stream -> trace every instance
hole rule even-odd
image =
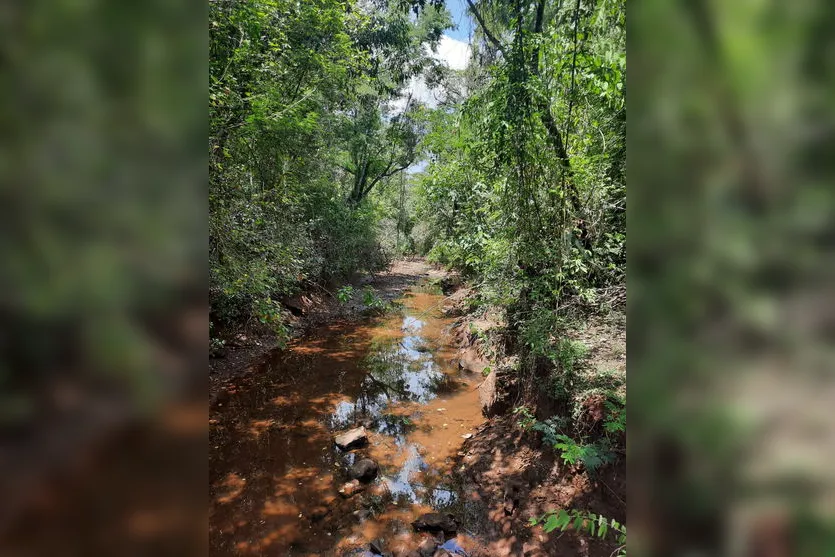
[[[210,417],[210,549],[212,555],[273,555],[277,556],[362,555],[372,540],[383,539],[387,551],[396,553],[416,548],[427,534],[414,533],[411,522],[424,512],[460,512],[462,495],[451,479],[452,463],[463,442],[483,422],[476,388],[482,377],[461,371],[451,362],[457,354],[449,330],[452,320],[441,315],[442,293],[426,284],[417,284],[399,300],[400,307],[383,316],[361,322],[330,324],[274,353],[237,381],[227,404]],[[349,479],[346,471],[358,458],[370,458],[379,465],[379,476],[359,493],[346,498],[338,491]],[[368,446],[344,453],[334,445],[333,435],[360,425],[366,426]],[[469,540],[463,532],[455,539],[466,548]]]

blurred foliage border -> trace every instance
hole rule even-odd
[[[184,555],[205,552],[206,504],[206,356],[208,345],[207,185],[208,83],[207,5],[203,3],[157,1],[134,3],[66,0],[52,1],[6,2],[0,9],[0,95],[1,257],[0,274],[0,474],[0,553],[81,555],[118,554]]]
[[[833,90],[835,10],[830,2],[811,0],[792,2],[745,0],[736,2],[635,0],[628,9],[628,234],[629,484],[630,551],[643,555],[828,555],[835,551],[833,460],[835,449],[831,411],[835,397],[832,369],[833,306],[831,250],[835,236],[832,176],[835,141]]]

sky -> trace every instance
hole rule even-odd
[[[446,7],[450,12],[456,28],[446,30],[439,45],[436,57],[445,62],[453,69],[465,69],[469,55],[468,45],[471,39],[472,29],[472,22],[466,10],[466,0],[446,0]]]
[[[460,41],[469,42],[472,29],[472,22],[466,11],[466,0],[447,0],[446,5],[452,16],[453,21],[457,24],[458,29],[454,30],[448,30],[444,33],[451,38]]]
[[[433,56],[451,68],[460,71],[466,67],[470,56],[469,43],[472,30],[472,23],[469,16],[466,12],[466,0],[447,0],[446,5],[451,14],[456,28],[447,30],[443,35]],[[432,90],[428,88],[422,77],[413,78],[403,97],[393,106],[405,107],[405,98],[410,94],[415,99],[431,107],[437,106],[438,100]]]
[[[446,5],[457,28],[445,31],[434,54],[435,58],[443,62],[453,69],[460,70],[466,67],[470,56],[469,47],[472,31],[472,21],[466,11],[466,0],[447,0]],[[427,86],[422,77],[413,78],[407,90],[406,95],[411,93],[414,98],[419,100],[432,108],[437,105],[437,100],[432,91]],[[419,161],[406,171],[410,174],[423,171],[426,166],[426,161]],[[394,103],[405,105],[405,99],[400,103]]]

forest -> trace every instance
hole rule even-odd
[[[35,1],[6,4],[2,13],[4,218],[0,344],[0,555],[177,555],[332,557],[715,555],[835,556],[835,351],[835,164],[835,3],[820,0],[686,0],[402,0],[210,0],[206,2]]]
[[[412,266],[444,290],[432,304],[457,303],[445,316],[454,315],[481,363],[480,371],[507,401],[503,411],[484,414],[497,424],[495,446],[513,436],[549,455],[562,477],[540,476],[514,498],[509,516],[549,551],[579,552],[584,539],[592,540],[592,554],[625,554],[625,339],[626,211],[625,2],[621,0],[379,0],[211,0],[210,5],[210,90],[209,183],[210,331],[213,362],[224,362],[255,337],[290,351],[307,337],[297,330],[308,309],[297,301],[315,298],[340,307],[355,302],[366,317],[386,320],[400,306],[362,279]],[[532,492],[577,477],[584,483],[573,503],[531,511]],[[213,460],[214,496],[225,499],[237,475]],[[390,400],[396,390],[384,371],[367,375]],[[226,384],[214,407],[234,406],[233,397],[245,388]],[[211,536],[213,549],[235,555],[227,533]],[[484,533],[474,538],[494,551],[503,535]],[[427,321],[432,305],[406,318]],[[458,46],[458,59],[450,64],[450,46]],[[383,521],[384,509],[375,509],[372,520]],[[387,554],[373,545],[370,554]]]

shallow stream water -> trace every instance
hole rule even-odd
[[[276,352],[242,379],[225,407],[213,414],[210,427],[210,542],[212,555],[265,555],[286,556],[346,555],[358,548],[366,549],[370,541],[382,538],[388,552],[417,547],[422,535],[413,533],[410,523],[423,512],[453,510],[460,506],[462,495],[451,480],[452,462],[466,436],[483,423],[476,388],[482,377],[462,372],[452,362],[456,355],[449,332],[450,319],[443,318],[439,307],[444,295],[426,286],[415,286],[404,295],[399,309],[364,323],[342,323],[324,327],[294,343],[288,350]],[[381,475],[362,492],[346,499],[337,492],[348,479],[346,469],[358,458],[368,457],[378,462]],[[363,424],[369,432],[369,446],[348,453],[334,446],[333,434]],[[466,534],[459,534],[460,541],[466,546]]]

